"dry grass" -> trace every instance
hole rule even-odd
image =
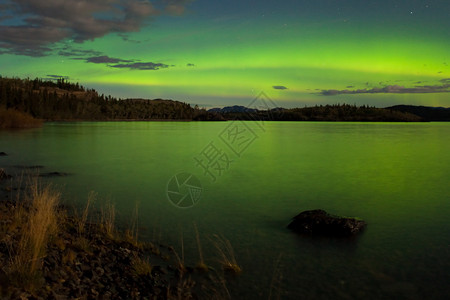
[[[173,290],[169,287],[167,291],[166,299],[173,300],[175,299],[178,300],[196,299],[193,294],[192,291],[195,285],[195,282],[189,277],[187,278],[180,278],[176,286],[175,287],[175,293],[173,293]]]
[[[131,265],[135,274],[139,276],[143,276],[150,275],[151,271],[152,271],[152,267],[150,263],[148,258],[141,258],[141,257],[136,255],[135,257],[134,255],[131,261]]]
[[[92,191],[88,193],[88,196],[86,204],[86,205],[81,214],[82,215],[77,216],[76,220],[77,226],[77,231],[79,236],[83,235],[85,231],[85,227],[87,223],[87,219],[89,215],[89,210],[92,205],[97,197],[97,193],[96,193]],[[76,214],[78,214],[77,211]]]
[[[26,113],[11,109],[0,108],[0,128],[29,128],[38,127],[42,126],[42,120],[35,119],[30,115]]]
[[[187,271],[185,264],[184,259],[184,243],[183,234],[181,231],[181,259],[180,257],[173,247],[169,247],[169,250],[174,254],[177,261],[177,267],[181,278]]]
[[[124,231],[124,240],[132,244],[137,247],[142,247],[142,245],[139,241],[138,239],[139,229],[139,223],[138,212],[139,204],[136,202],[128,228]]]
[[[202,290],[202,299],[221,300],[227,299],[228,300],[232,299],[232,298],[226,284],[227,283],[224,274],[220,274],[216,272],[210,273],[208,284],[204,284],[201,286]]]
[[[241,267],[238,264],[236,260],[233,248],[230,242],[222,236],[214,235],[213,243],[220,257],[219,261],[225,271],[235,274],[240,274],[242,271]]]
[[[107,201],[105,205],[101,208],[101,225],[104,230],[106,235],[110,238],[115,238],[116,234],[115,223],[116,212],[115,209],[115,205],[109,201]]]
[[[49,185],[41,187],[36,180],[30,187],[30,193],[26,196],[25,203],[30,207],[19,206],[16,212],[17,222],[22,223],[20,227],[20,238],[17,246],[12,249],[12,253],[10,261],[9,272],[15,279],[31,288],[34,284],[42,265],[42,259],[45,255],[48,240],[52,236],[56,234],[58,227],[58,218],[56,209],[60,198],[60,193],[56,191]]]
[[[199,255],[199,261],[195,267],[198,271],[207,272],[209,268],[208,267],[205,263],[204,261],[202,249],[199,234],[199,232],[196,224],[194,222],[194,226],[196,237]]]

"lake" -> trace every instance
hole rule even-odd
[[[18,166],[42,165],[40,172],[67,172],[68,176],[51,178],[63,191],[66,202],[83,204],[90,190],[99,193],[97,204],[107,200],[114,202],[122,220],[128,220],[137,201],[142,238],[172,245],[180,253],[183,238],[185,260],[194,266],[199,260],[194,227],[198,227],[205,262],[218,269],[216,252],[211,240],[213,234],[219,234],[230,241],[243,272],[236,279],[230,278],[227,285],[234,299],[299,299],[444,299],[450,291],[450,123],[356,123],[304,122],[100,122],[46,123],[43,128],[15,131],[0,131],[0,150],[9,154],[0,158],[1,166],[12,172],[19,172]],[[354,238],[315,238],[299,236],[286,228],[292,218],[301,211],[320,208],[334,214],[364,218],[368,224],[366,231]]]

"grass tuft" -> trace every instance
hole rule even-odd
[[[225,271],[238,275],[242,272],[242,268],[238,264],[235,257],[234,251],[229,240],[228,240],[222,236],[217,235],[213,235],[214,238],[213,243],[220,257],[219,261]]]
[[[76,218],[77,228],[78,235],[81,236],[83,235],[85,231],[85,227],[87,223],[87,219],[89,214],[89,210],[92,205],[97,197],[97,193],[96,193],[92,191],[88,193],[88,196],[86,204],[86,205],[81,214],[81,215]]]
[[[43,187],[42,188],[36,180],[30,185],[30,191],[26,198],[26,202],[29,206],[28,211],[23,208],[19,209],[17,217],[23,219],[18,221],[24,223],[20,228],[20,237],[18,244],[12,252],[9,268],[9,272],[12,278],[24,284],[28,289],[32,290],[38,286],[37,282],[42,265],[42,259],[45,255],[48,240],[52,236],[56,234],[58,227],[58,217],[56,209],[60,198],[60,193],[56,191],[49,185]]]
[[[184,260],[184,243],[183,234],[181,231],[181,259],[180,257],[173,247],[169,247],[169,249],[175,256],[177,260],[177,264],[178,272],[179,270],[181,277],[187,271]]]
[[[142,258],[137,255],[135,256],[133,256],[131,263],[134,273],[138,276],[143,276],[150,275],[151,271],[152,271],[152,267],[150,263],[148,258]]]
[[[141,248],[144,246],[139,241],[138,232],[139,234],[139,225],[138,212],[139,204],[136,202],[128,228],[124,230],[124,240],[139,248]]]
[[[194,226],[196,237],[199,254],[199,261],[196,266],[195,268],[199,271],[206,272],[208,271],[208,267],[205,263],[203,258],[203,254],[200,240],[199,233],[198,229],[196,224],[194,222]]]
[[[116,234],[115,225],[115,218],[116,216],[115,205],[108,201],[101,209],[101,225],[104,230],[106,235],[110,238],[115,238],[115,232]]]

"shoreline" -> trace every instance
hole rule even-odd
[[[57,230],[49,234],[42,249],[43,253],[35,257],[36,270],[29,270],[29,258],[18,268],[14,262],[20,261],[23,236],[26,236],[26,231],[40,207],[35,207],[34,197],[41,194],[49,198],[53,195],[60,197],[60,193],[48,184],[35,183],[24,187],[14,184],[14,179],[0,179],[0,274],[0,297],[5,298],[37,299],[81,297],[111,299],[207,299],[206,295],[213,294],[222,296],[229,293],[223,283],[223,275],[203,263],[204,268],[198,265],[193,267],[186,266],[173,247],[158,243],[144,242],[138,239],[138,227],[137,219],[131,218],[131,227],[116,226],[114,205],[106,203],[100,210],[92,208],[93,199],[89,194],[86,207],[78,209],[56,203],[51,217],[55,217]]]

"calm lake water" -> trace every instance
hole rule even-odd
[[[217,255],[210,239],[213,234],[222,234],[234,247],[236,259],[243,269],[241,276],[228,282],[227,286],[235,299],[270,298],[299,299],[444,299],[450,292],[450,123],[317,123],[295,122],[81,122],[77,123],[47,123],[43,128],[18,131],[0,131],[0,150],[10,155],[0,158],[0,165],[13,172],[18,166],[43,165],[41,172],[67,172],[69,176],[50,179],[63,188],[65,199],[70,202],[84,202],[90,190],[96,191],[100,199],[112,199],[124,220],[130,215],[135,203],[139,201],[139,215],[143,238],[173,245],[180,252],[183,235],[186,262],[194,264],[199,260],[194,225],[198,226],[205,262],[217,268]],[[367,229],[355,239],[311,238],[296,235],[285,228],[292,217],[304,210],[322,208],[333,214],[361,217],[369,223]],[[196,200],[201,191],[200,199],[192,208],[177,208],[169,199],[174,199],[173,186],[169,182],[173,176],[183,172],[195,175],[202,189],[182,187],[178,192]]]

